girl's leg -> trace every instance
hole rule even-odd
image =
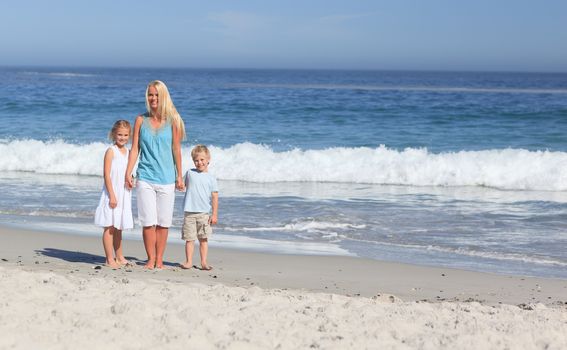
[[[122,230],[117,230],[119,229],[114,228],[113,241],[113,245],[115,253],[117,263],[124,265],[128,263],[123,254],[122,247]]]
[[[143,237],[145,249],[148,257],[146,265],[144,267],[149,269],[153,269],[156,265],[156,243],[157,239],[156,232],[156,226],[150,226],[146,227],[143,227]]]
[[[115,268],[119,267],[114,258],[113,243],[113,239],[114,227],[105,227],[103,231],[103,235],[102,239],[103,243],[103,247],[105,252],[106,260],[105,264],[110,267]]]
[[[156,254],[157,252],[156,259],[156,267],[161,269],[162,267],[163,269],[163,258],[167,242],[168,232],[168,228],[166,227],[157,226],[156,229]]]
[[[201,267],[204,270],[209,270],[212,268],[207,264],[208,246],[208,239],[206,238],[199,239],[200,247]]]

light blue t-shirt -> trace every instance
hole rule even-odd
[[[166,185],[175,183],[176,173],[172,149],[173,132],[171,123],[168,121],[160,128],[154,129],[151,125],[148,117],[144,116],[144,119],[140,129],[139,143],[140,151],[137,173],[137,178],[153,184]]]
[[[185,179],[186,191],[184,199],[184,211],[194,213],[212,213],[211,198],[213,192],[218,192],[218,186],[216,178],[207,172],[198,172],[197,169],[191,169],[187,171]]]

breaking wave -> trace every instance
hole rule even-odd
[[[266,183],[277,182],[328,182],[420,186],[478,186],[509,190],[567,191],[567,152],[535,151],[520,149],[497,149],[478,151],[465,151],[433,153],[424,148],[391,149],[384,146],[349,148],[336,147],[319,150],[306,150],[296,149],[280,152],[275,151],[268,146],[249,143],[242,143],[226,148],[211,146],[212,160],[210,170],[219,179]],[[36,140],[0,140],[0,171],[33,172],[43,174],[57,174],[101,176],[103,155],[108,145],[102,142],[79,145],[59,140],[45,142]],[[183,146],[184,170],[190,166],[190,146]]]

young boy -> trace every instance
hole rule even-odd
[[[207,263],[208,243],[208,239],[212,234],[212,229],[211,225],[217,224],[218,218],[218,187],[216,179],[208,173],[208,167],[210,160],[210,153],[206,146],[202,145],[196,145],[191,152],[191,156],[196,167],[187,171],[185,179],[186,191],[184,199],[184,221],[182,229],[182,239],[186,241],[185,251],[186,253],[186,262],[179,265],[185,269],[189,269],[193,266],[192,262],[195,240],[198,239],[200,246],[201,270],[210,270],[213,268]]]

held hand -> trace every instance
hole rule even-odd
[[[126,175],[125,178],[125,187],[130,190],[134,187],[133,178],[134,177]]]
[[[216,225],[218,221],[217,215],[216,214],[209,216],[209,224],[212,225]]]
[[[176,189],[183,192],[185,191],[185,185],[182,177],[177,177],[176,182]]]

